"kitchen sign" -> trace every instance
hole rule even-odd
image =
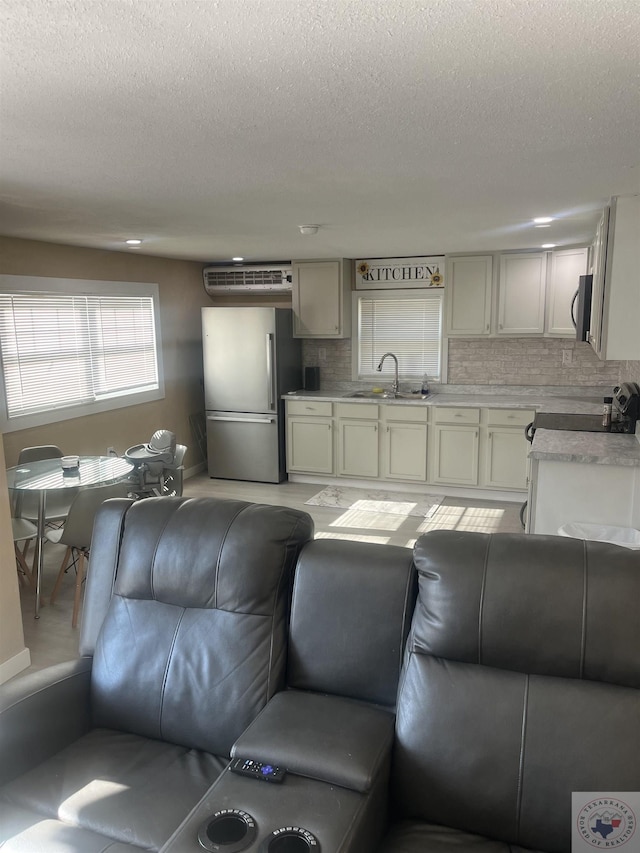
[[[426,257],[355,260],[355,281],[357,290],[413,288],[444,288],[444,279],[445,257],[444,255]]]

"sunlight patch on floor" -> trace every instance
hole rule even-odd
[[[389,537],[369,535],[362,534],[362,535],[357,534],[326,532],[315,533],[315,539],[334,539],[349,540],[361,542],[367,542],[381,544],[387,544],[389,541]]]
[[[417,502],[413,502],[389,500],[359,499],[352,504],[350,508],[352,510],[373,512],[380,513],[390,513],[407,516],[410,515],[411,511],[417,506]]]
[[[383,513],[367,511],[361,511],[351,508],[329,524],[332,527],[347,527],[367,529],[375,529],[395,531],[405,522],[406,516],[387,513]]]
[[[494,533],[499,529],[505,510],[500,508],[449,506],[441,506],[432,517],[419,525],[418,532],[422,533],[437,529],[460,530],[477,532]]]

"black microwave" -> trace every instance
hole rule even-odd
[[[592,297],[593,275],[580,275],[578,289],[573,298],[571,306],[571,315],[573,324],[576,329],[576,341],[587,341],[590,328],[591,307]]]

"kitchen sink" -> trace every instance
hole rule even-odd
[[[423,400],[428,398],[429,394],[399,392],[395,394],[391,391],[380,392],[366,391],[356,391],[344,395],[345,398],[356,399],[395,399],[418,400]]]

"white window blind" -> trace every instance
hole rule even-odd
[[[400,375],[405,378],[420,377],[426,372],[431,379],[440,380],[441,367],[442,294],[432,292],[424,296],[418,296],[414,294],[411,298],[378,294],[358,297],[358,377],[374,376],[381,357],[385,352],[393,352],[398,358]],[[387,359],[383,367],[382,375],[392,375],[394,371],[392,360]]]
[[[153,390],[159,388],[153,299],[149,297],[82,295],[38,292],[34,293],[0,293],[0,343],[8,419],[85,404],[120,396]]]

